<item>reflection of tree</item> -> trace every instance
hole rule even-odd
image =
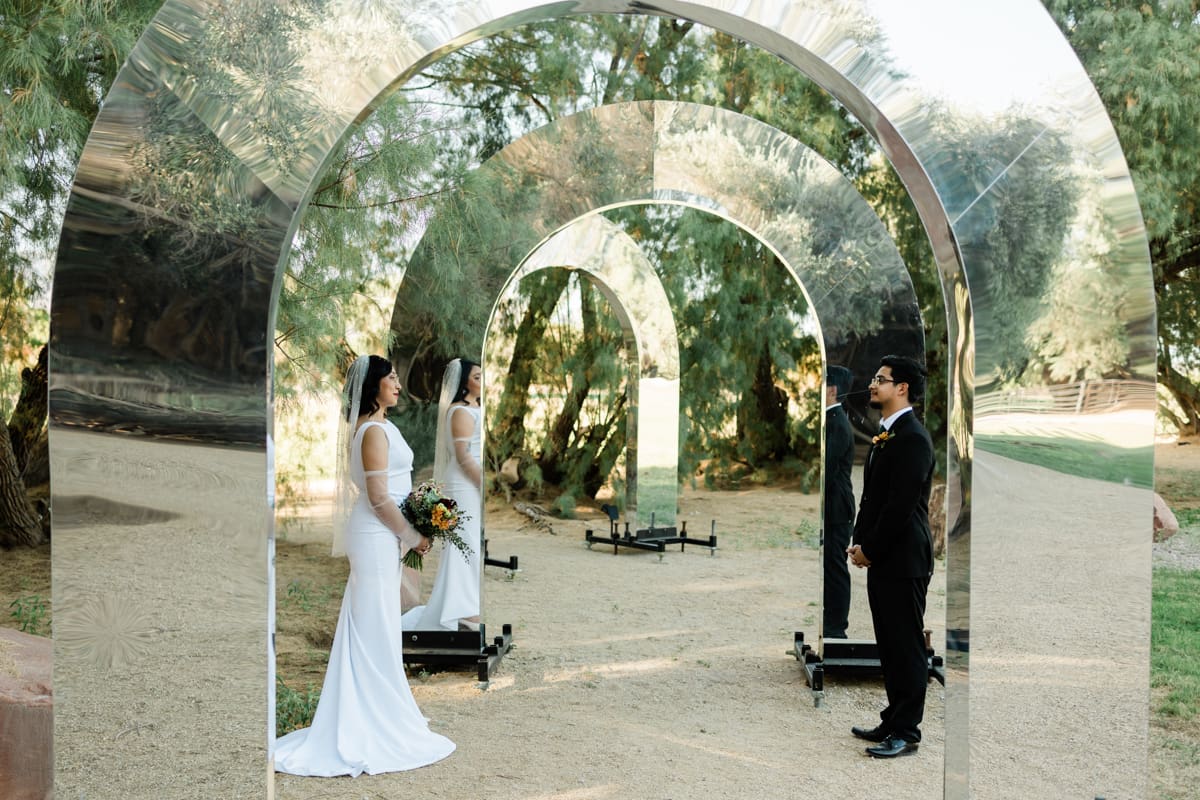
[[[1069,149],[1063,135],[1015,114],[1003,119],[952,124],[945,121],[935,124],[941,145],[963,181],[962,210],[956,210],[955,230],[968,272],[977,333],[976,383],[982,385],[1019,380],[1028,368],[1032,353],[1026,336],[1030,326],[1040,315],[1044,297],[1052,282],[1053,268],[1062,253],[1074,214],[1079,190],[1067,160]]]
[[[710,461],[709,479],[736,467],[761,468],[795,459],[809,460],[815,456],[818,407],[808,377],[817,371],[819,352],[815,339],[802,331],[808,305],[789,273],[770,250],[750,234],[701,210],[652,207],[610,212],[642,246],[656,268],[670,299],[680,338],[681,400],[681,475],[692,475],[701,461]]]
[[[688,98],[736,73],[736,88],[711,98],[720,105],[780,119],[791,132],[826,145],[838,163],[863,165],[866,142],[842,109],[814,85],[772,57],[725,37],[662,21],[596,18],[521,28],[470,47],[422,74],[461,103],[466,117],[488,120],[484,127],[467,128],[464,138],[481,137],[486,153],[498,148],[507,135],[540,119],[548,121],[588,104],[631,97]],[[483,265],[492,256],[500,263],[548,231],[523,229],[515,219],[528,212],[523,196],[545,195],[534,219],[567,220],[624,193],[621,186],[642,176],[625,162],[652,145],[634,126],[629,141],[608,141],[602,129],[588,132],[562,128],[552,145],[505,149],[506,157],[525,176],[504,178],[512,195],[493,212],[486,192],[469,191],[440,208],[409,267],[393,320],[398,362],[411,366],[407,385],[417,396],[430,397],[443,360],[458,352],[476,352],[476,346],[462,339],[460,321],[481,319],[471,307],[453,314],[454,322],[439,321],[443,302],[426,288],[460,279],[420,277],[465,272],[461,286],[482,289],[491,285]],[[769,149],[720,155],[731,146],[728,137],[713,144],[700,134],[692,145],[695,156],[711,160],[713,182],[732,194],[744,186],[748,204],[762,204],[771,216],[763,232],[792,250],[787,256],[823,302],[822,312],[846,340],[881,330],[889,286],[879,286],[868,266],[888,240],[875,219],[876,238],[846,235],[846,201],[803,176],[798,176]],[[740,416],[742,452],[729,454],[726,462],[765,463],[792,455],[795,437],[779,394],[780,370],[794,370],[797,354],[777,352],[782,345],[758,340],[743,353],[749,364],[740,411],[725,418],[735,428]],[[545,311],[556,306],[560,284],[544,275],[535,281],[522,320],[513,323],[516,353],[494,423],[488,452],[509,455],[526,443],[524,415],[537,345],[525,339],[546,333]],[[759,245],[742,244],[733,248],[771,275],[771,294],[798,292],[772,254]],[[561,432],[578,426],[577,403],[566,403],[552,428]],[[762,307],[745,304],[750,316],[724,315],[753,330],[760,323]],[[580,373],[571,393],[577,397],[595,384],[588,377],[602,371],[598,364]],[[596,95],[581,94],[578,75],[595,77]],[[789,337],[794,337],[799,320],[780,311]],[[562,31],[569,27],[576,45],[567,48]],[[526,194],[513,189],[516,181],[531,182]],[[732,272],[740,255],[723,256]],[[717,60],[704,54],[711,44],[717,45]],[[570,125],[590,125],[586,117],[574,117]],[[763,417],[771,417],[770,431],[760,430]],[[545,440],[552,448],[563,441],[562,435]],[[598,337],[585,335],[582,340],[590,346]],[[608,70],[592,71],[596,64],[608,64]]]
[[[1200,126],[1200,93],[1195,90],[1200,77],[1200,16],[1196,2],[1149,3],[1123,0],[1101,4],[1071,0],[1048,0],[1046,5],[1086,67],[1114,123],[1135,184],[1150,241],[1157,305],[1158,337],[1157,368],[1159,381],[1168,391],[1181,413],[1159,407],[1183,432],[1200,435],[1200,340],[1195,309],[1200,305]]]
[[[271,352],[266,331],[275,270],[292,210],[266,182],[289,170],[298,143],[286,148],[278,144],[313,122],[301,89],[304,77],[292,66],[295,25],[282,25],[256,49],[243,46],[256,29],[250,8],[242,8],[220,33],[194,19],[159,18],[144,40],[151,49],[173,33],[187,34],[186,45],[172,40],[169,52],[188,48],[186,76],[164,67],[170,90],[144,93],[135,72],[111,93],[96,136],[129,141],[128,149],[110,152],[96,147],[81,169],[59,269],[62,287],[55,295],[56,345],[63,356],[103,360],[115,372],[162,375],[164,387],[146,387],[147,394],[117,414],[132,414],[143,429],[165,432],[170,426],[154,420],[149,404],[181,407],[178,430],[201,435],[207,424],[215,438],[261,439],[261,413],[242,418],[232,406],[207,407],[196,397],[220,395],[230,384],[251,387],[262,381]],[[193,421],[188,410],[225,413],[223,423]],[[188,384],[188,390],[170,398],[155,398],[155,390]],[[268,77],[270,99],[249,84]],[[237,72],[245,78],[241,86],[232,86],[228,77]],[[70,416],[71,401],[59,405]]]
[[[802,281],[827,331],[826,336],[838,341],[861,338],[879,330],[891,295],[909,287],[890,284],[905,271],[885,228],[858,194],[813,153],[777,132],[756,126],[738,131],[698,118],[699,128],[661,135],[658,147],[669,152],[671,160],[688,164],[690,172],[702,175],[706,196],[722,198],[733,216],[780,250]]]
[[[599,291],[586,280],[575,280],[579,303],[579,336],[560,336],[558,357],[538,370],[548,386],[555,386],[566,395],[561,407],[557,408],[533,456],[545,481],[563,487],[573,494],[579,492],[593,498],[607,480],[625,446],[625,410],[628,394],[622,380],[629,374],[624,362],[635,354],[622,351],[623,338],[614,314]],[[612,399],[593,409],[587,424],[583,424],[585,405],[596,392]],[[555,363],[559,364],[560,376],[548,375],[545,367]]]
[[[605,201],[592,192],[596,186],[620,196],[629,180],[637,180],[645,143],[630,143],[623,128],[604,130],[596,119],[574,118],[548,136],[520,141],[465,178],[459,190],[440,204],[411,260],[396,301],[392,322],[394,359],[407,377],[409,392],[428,403],[435,398],[442,364],[461,353],[477,359],[494,300],[516,265],[548,231],[545,226],[583,214]],[[584,329],[578,352],[564,366],[571,377],[566,399],[536,457],[547,481],[557,482],[571,476],[590,485],[593,494],[607,476],[607,470],[597,477],[598,460],[615,461],[609,439],[620,429],[621,414],[607,413],[603,424],[592,425],[586,444],[567,433],[579,429],[582,406],[603,371],[598,364],[610,362],[621,337],[599,322],[592,303],[603,303],[588,284],[579,287]],[[492,416],[491,430],[502,432],[489,445],[489,456],[502,460],[524,449],[529,388],[535,380],[538,344],[567,284],[563,275],[531,279],[532,299],[511,331],[516,335],[514,360],[504,380],[506,390]],[[419,403],[410,413],[425,414]]]
[[[1031,369],[1042,368],[1051,384],[1118,376],[1131,377],[1128,367],[1130,344],[1125,322],[1130,300],[1119,288],[1126,282],[1115,272],[1118,261],[1111,257],[1115,246],[1112,223],[1090,203],[1082,203],[1080,217],[1051,276],[1039,317],[1031,322],[1027,331],[1027,342],[1032,352]],[[1093,178],[1095,190],[1099,178]]]

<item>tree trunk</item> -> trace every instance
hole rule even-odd
[[[1189,436],[1200,435],[1200,387],[1172,368],[1168,355],[1159,358],[1158,373],[1160,380],[1178,404],[1184,414],[1183,425],[1179,431],[1180,435]]]
[[[7,549],[17,545],[36,546],[44,541],[42,526],[31,505],[20,475],[8,432],[0,432],[0,547]]]
[[[39,353],[37,362],[34,367],[22,369],[22,382],[20,396],[7,426],[14,460],[19,475],[24,470],[33,449],[44,428],[47,418],[47,388],[48,384],[47,361],[47,346],[43,345]]]
[[[786,454],[788,445],[787,424],[788,396],[773,381],[773,364],[768,343],[764,342],[757,364],[749,396],[743,399],[739,413],[739,434],[748,446],[750,462],[757,467],[766,461],[778,461]]]
[[[44,428],[27,457],[21,473],[22,479],[27,489],[31,489],[48,485],[50,480],[48,444],[48,433]]]
[[[570,443],[572,435],[578,428],[580,412],[591,388],[590,372],[597,355],[596,343],[598,335],[595,307],[591,286],[581,280],[580,286],[582,327],[583,331],[582,342],[577,358],[580,366],[575,369],[568,394],[547,438],[543,443],[538,461],[544,480],[553,484],[561,484],[564,475],[570,471]]]
[[[502,463],[524,449],[525,417],[528,409],[529,389],[536,360],[550,317],[568,283],[570,272],[566,270],[550,270],[539,274],[540,282],[531,293],[529,304],[517,330],[511,364],[505,379],[504,387],[496,415],[495,435],[489,430],[489,452],[495,452],[495,463]]]
[[[628,395],[622,393],[613,409],[608,422],[601,431],[593,428],[595,444],[591,444],[593,437],[589,435],[589,447],[598,451],[594,456],[588,459],[582,482],[586,495],[593,499],[607,480],[626,444],[625,412]]]

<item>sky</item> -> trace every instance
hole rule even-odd
[[[932,94],[959,99],[986,113],[1006,109],[1017,96],[1017,87],[1038,86],[1050,94],[1071,73],[1078,77],[1079,61],[1041,4],[1035,0],[1005,0],[1001,3],[978,0],[867,0],[868,9],[881,21],[897,65],[925,84]]]

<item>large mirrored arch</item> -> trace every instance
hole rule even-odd
[[[849,180],[816,152],[779,130],[738,113],[689,103],[648,101],[612,104],[570,116],[525,135],[485,162],[473,175],[468,189],[476,206],[494,209],[486,225],[472,226],[454,215],[434,216],[406,269],[393,309],[391,357],[409,387],[431,383],[420,376],[434,374],[451,354],[434,335],[427,293],[452,291],[459,299],[455,318],[472,320],[475,336],[464,345],[467,352],[479,352],[493,306],[518,270],[522,244],[549,235],[535,250],[545,247],[579,217],[598,209],[643,202],[677,203],[709,211],[750,231],[774,251],[805,295],[819,322],[822,352],[861,375],[873,371],[881,355],[895,351],[923,359],[925,334],[911,278],[882,221]],[[438,227],[453,226],[453,239],[471,241],[471,252],[448,255],[458,265],[471,260],[448,291]],[[561,253],[568,239],[558,239],[554,250]],[[639,512],[638,523],[650,523],[648,513]],[[453,206],[459,192],[446,201]]]
[[[642,4],[612,0],[560,3],[511,0],[300,6],[266,0],[229,7],[219,18],[192,0],[169,0],[150,25],[109,93],[80,162],[64,225],[52,297],[50,413],[56,520],[54,566],[56,625],[56,783],[66,794],[137,796],[130,782],[177,787],[181,769],[216,796],[272,788],[272,774],[258,762],[271,701],[264,620],[271,618],[269,352],[280,267],[315,180],[335,147],[375,102],[427,60],[505,27],[571,13],[641,13]],[[947,703],[947,797],[1003,792],[1145,796],[1149,617],[1148,478],[1152,466],[1154,309],[1146,240],[1126,164],[1102,105],[1047,14],[1034,0],[964,13],[954,0],[928,3],[919,26],[899,25],[881,3],[793,2],[732,4],[719,0],[661,0],[654,13],[684,17],[731,33],[781,56],[840,99],[879,143],[907,187],[929,234],[951,314],[951,484],[960,495],[950,525],[950,557],[971,555],[970,581],[949,588],[947,603],[960,655],[969,630],[973,668],[954,662]],[[1015,308],[1037,296],[1050,278],[1066,297],[1083,297],[1078,283],[1098,274],[1113,288],[1115,336],[1082,345],[1131,388],[1085,417],[1045,405],[1039,419],[1052,449],[1088,441],[1126,456],[1128,486],[1088,474],[1072,476],[1071,490],[997,446],[1024,423],[1003,405],[980,405],[1005,391],[1000,348]],[[939,54],[950,38],[974,43],[969,64],[1002,75],[1007,59],[1032,57],[1006,40],[974,35],[1001,20],[1056,69],[1050,93],[1026,76],[1009,88],[1036,125],[967,158],[949,151],[919,79],[899,75],[888,52]],[[1053,163],[1091,170],[1067,179],[1112,235],[1087,258],[1008,259],[998,238],[1014,241],[1033,220],[996,216],[1006,196],[1060,178],[1033,156],[1052,141],[1062,148]],[[205,738],[172,705],[173,665],[181,656],[212,675],[229,707],[221,735]],[[135,761],[92,757],[101,732],[147,697],[158,720],[158,757]],[[1046,595],[1068,611],[1052,627],[1012,597],[1029,577],[1053,578],[1063,551],[1081,552],[1107,589],[1100,604],[1092,583],[1057,580],[1017,596]],[[187,558],[164,564],[158,538],[132,536],[129,524],[157,519],[161,510],[195,523]],[[985,92],[948,85],[943,105],[954,120],[975,113]],[[209,602],[215,585],[227,613],[216,631],[185,610]],[[226,498],[237,492],[254,499],[219,521],[199,484]],[[99,563],[89,548],[98,529],[109,536],[116,563]],[[1028,368],[1017,377],[1047,391],[1064,379]],[[1042,511],[1024,532],[1010,527],[1013,505]],[[1006,279],[1017,265],[1031,267],[1037,294]],[[978,460],[987,478],[971,480],[974,444],[1002,451]],[[132,665],[150,692],[134,695],[118,671]],[[1096,659],[1096,630],[1122,645]],[[1053,772],[1032,770],[1025,752],[1046,754]],[[864,10],[888,36],[861,36]],[[1115,337],[1120,355],[1099,356]],[[220,644],[197,658],[194,644]],[[1013,642],[1021,642],[1024,658],[1011,659]],[[134,478],[147,488],[129,497]]]

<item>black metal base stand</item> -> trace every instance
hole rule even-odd
[[[652,519],[649,529],[641,529],[631,532],[629,522],[625,522],[623,533],[620,529],[620,523],[610,517],[610,529],[607,536],[596,535],[592,529],[585,530],[585,544],[589,550],[595,544],[612,544],[614,556],[621,547],[658,552],[660,561],[664,556],[667,545],[679,544],[682,552],[687,544],[707,548],[710,556],[715,555],[717,547],[717,538],[715,532],[715,520],[711,522],[710,536],[705,539],[688,537],[686,520],[678,530],[673,526],[667,527],[655,527]]]
[[[822,707],[824,699],[823,683],[826,669],[863,674],[880,674],[882,670],[878,655],[877,645],[874,640],[842,639],[824,639],[823,655],[818,655],[814,648],[805,642],[803,632],[796,631],[794,635],[793,654],[804,666],[806,681],[812,691],[815,707]],[[930,677],[945,685],[945,674],[943,657],[935,654],[932,647],[927,644],[926,651]]]
[[[479,683],[486,689],[491,677],[504,655],[511,651],[513,635],[511,624],[502,624],[502,635],[497,637],[488,645],[486,637],[486,626],[481,624],[479,631],[404,631],[403,659],[406,664],[418,664],[441,669],[476,669]]]
[[[512,578],[514,573],[518,571],[518,556],[511,556],[506,560],[495,559],[489,557],[488,546],[488,541],[485,537],[483,541],[484,553],[484,565],[500,567],[508,570],[508,577]]]

